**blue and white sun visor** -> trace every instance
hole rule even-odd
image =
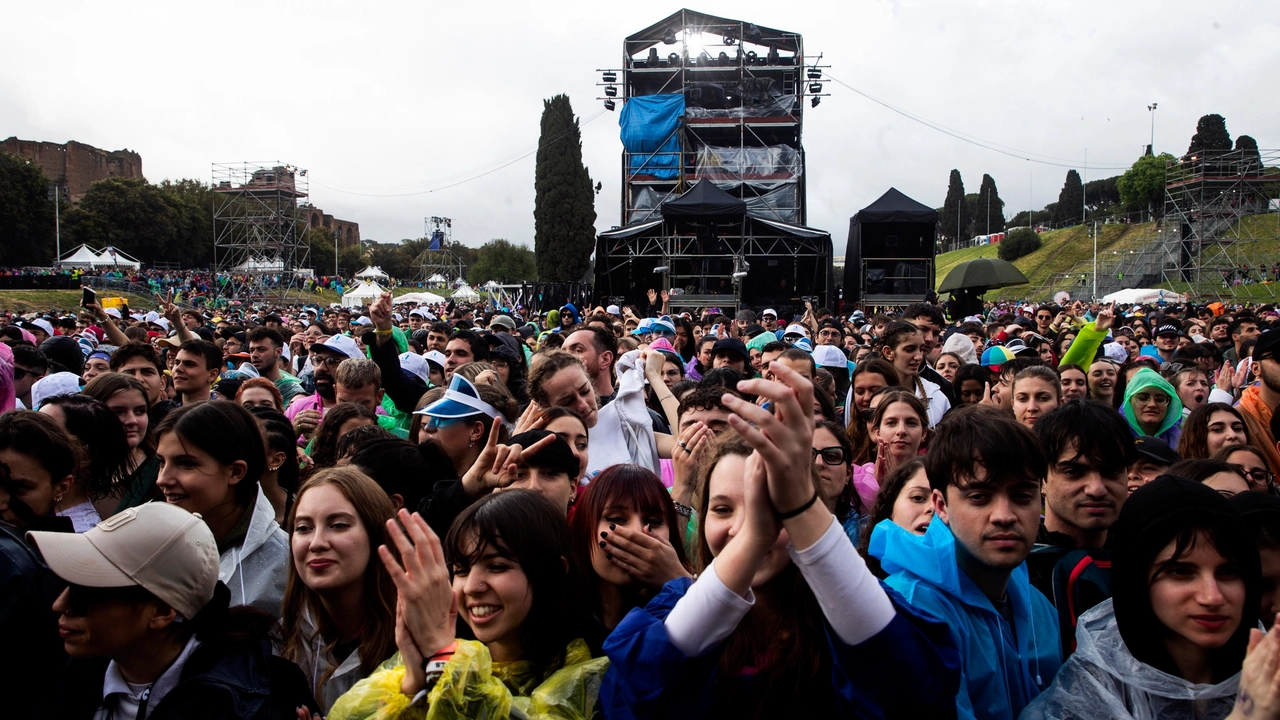
[[[502,414],[495,408],[481,399],[475,386],[461,375],[455,373],[443,398],[415,412],[416,414],[448,419],[462,418],[482,414],[495,419]]]

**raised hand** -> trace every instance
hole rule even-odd
[[[672,499],[688,506],[695,486],[697,469],[705,450],[714,438],[714,433],[701,422],[695,422],[680,432],[677,445],[672,452],[673,475]]]
[[[384,331],[392,329],[393,325],[392,294],[389,292],[384,292],[369,306],[369,314],[373,322],[376,329]]]
[[[420,515],[401,509],[397,517],[387,521],[386,527],[399,555],[399,560],[386,545],[379,546],[378,553],[398,591],[398,621],[402,620],[408,636],[423,656],[429,656],[451,644],[456,638],[457,605],[439,539]]]
[[[781,514],[787,514],[810,503],[816,492],[812,477],[813,467],[811,462],[797,463],[796,458],[810,458],[812,450],[814,389],[811,382],[785,365],[775,364],[770,367],[776,381],[757,379],[743,381],[738,385],[742,392],[765,397],[770,401],[773,412],[730,394],[723,395],[723,402],[732,413],[728,421],[760,455],[767,469],[769,497],[774,509]]]
[[[1251,629],[1248,648],[1240,675],[1238,695],[1234,708],[1228,718],[1255,718],[1273,720],[1280,718],[1280,633],[1274,629],[1266,634],[1256,629]]]
[[[647,292],[648,300],[651,306],[656,303],[657,298],[657,294],[656,290],[651,288]]]
[[[540,429],[546,425],[546,418],[542,416],[542,409],[537,406],[536,402],[530,402],[527,408],[518,419],[512,434],[517,435],[532,429]]]
[[[637,582],[646,586],[656,588],[677,577],[690,577],[689,573],[680,562],[676,552],[662,528],[654,531],[647,524],[643,533],[624,527],[619,527],[606,533],[600,543],[608,561],[621,568]]]

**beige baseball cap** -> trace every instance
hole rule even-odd
[[[37,546],[51,570],[69,583],[89,587],[115,587],[140,586],[171,606],[185,618],[191,619],[212,599],[219,574],[219,558],[214,537],[200,516],[162,502],[154,502],[121,511],[83,534],[31,531],[27,538]]]

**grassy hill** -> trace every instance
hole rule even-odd
[[[1013,299],[1045,300],[1059,290],[1075,291],[1078,275],[1092,273],[1094,247],[1090,227],[1079,226],[1042,233],[1042,249],[1013,262],[1030,280],[1028,285],[990,291],[985,297],[990,300]],[[1220,238],[1233,241],[1216,247],[1212,256],[1206,255],[1205,265],[1249,265],[1255,268],[1262,264],[1271,265],[1280,260],[1280,214],[1272,213],[1245,217],[1233,228],[1224,233]],[[1157,237],[1158,228],[1155,223],[1098,225],[1097,251],[1099,272],[1104,274],[1127,253],[1138,252]],[[1280,285],[1273,283],[1244,285],[1226,288],[1207,271],[1199,288],[1192,288],[1186,283],[1165,283],[1157,285],[1181,292],[1191,291],[1198,297],[1233,298],[1271,301],[1280,296]],[[982,257],[997,257],[998,245],[962,249],[942,254],[936,257],[936,276],[938,285],[954,267],[964,261]]]

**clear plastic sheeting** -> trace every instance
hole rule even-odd
[[[723,180],[755,181],[792,181],[799,177],[803,171],[800,153],[793,147],[782,145],[755,147],[719,147],[703,145],[697,149],[695,176],[712,179],[718,183]]]
[[[675,193],[665,191],[661,192],[649,186],[640,186],[634,190],[632,198],[632,207],[628,210],[627,225],[639,222],[661,218],[660,206],[663,201],[676,196]]]
[[[795,98],[780,92],[774,78],[746,76],[738,80],[722,82],[690,82],[685,85],[686,115],[689,119],[709,118],[790,117]]]
[[[797,187],[793,184],[782,185],[759,196],[748,196],[744,198],[748,214],[756,217],[796,224],[800,222],[797,198]]]

